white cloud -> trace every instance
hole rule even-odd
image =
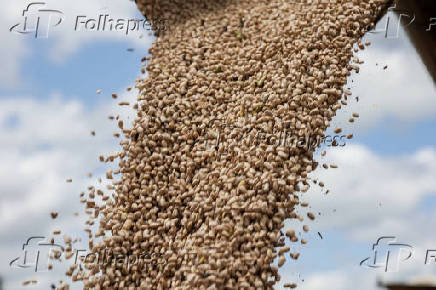
[[[302,256],[299,261],[281,269],[282,279],[292,277],[292,269],[297,268],[304,277],[304,282],[299,282],[299,288],[311,290],[316,289],[378,289],[375,283],[378,279],[385,282],[410,282],[428,279],[433,274],[434,264],[425,265],[427,250],[436,249],[436,235],[433,229],[436,216],[433,203],[426,205],[426,201],[436,199],[436,148],[422,148],[411,154],[388,156],[377,154],[364,146],[355,144],[332,150],[328,154],[321,162],[339,164],[339,169],[318,169],[311,176],[323,181],[331,192],[327,195],[320,194],[320,187],[314,186],[306,193],[302,194],[302,200],[309,202],[312,212],[322,212],[315,222],[310,223],[311,233],[305,236],[309,241],[308,246],[290,245],[294,250],[301,252]],[[412,258],[401,263],[399,272],[390,273],[358,266],[360,261],[370,255],[372,245],[381,236],[395,236],[398,242],[411,245],[414,250]],[[292,221],[290,225],[297,229],[302,227],[297,221]],[[324,240],[319,240],[315,233],[319,231],[324,234]],[[327,267],[328,271],[320,271],[319,267]],[[330,251],[325,257],[321,256],[325,250]],[[320,259],[332,264],[326,266]],[[317,270],[311,270],[312,265],[316,265]],[[298,212],[306,212],[302,208]]]
[[[434,264],[424,265],[426,249],[414,244],[414,252],[411,259],[400,262],[398,272],[386,272],[382,269],[374,269],[361,267],[356,264],[350,265],[345,264],[338,267],[332,267],[327,271],[316,271],[305,275],[305,280],[298,283],[298,289],[307,290],[322,290],[326,289],[345,290],[353,289],[354,290],[377,290],[382,289],[379,284],[399,284],[422,285],[428,286],[435,285],[434,268]],[[345,246],[340,250],[343,252],[347,250]],[[312,261],[305,261],[306,264],[315,263]],[[333,253],[338,256],[341,253]],[[422,242],[417,244],[422,246]],[[287,277],[286,273],[282,276]],[[403,239],[398,242],[404,242]],[[282,289],[277,286],[276,289]],[[284,280],[281,284],[285,283]],[[372,245],[368,243],[368,246]]]
[[[19,85],[20,73],[20,64],[26,56],[28,56],[30,51],[24,39],[10,32],[9,28],[18,21],[20,12],[21,14],[21,9],[18,4],[19,1],[7,1],[2,4],[2,8],[0,11],[0,38],[2,41],[2,45],[0,45],[0,61],[2,64],[2,68],[0,71],[0,87],[6,87],[10,88]]]
[[[435,117],[436,111],[436,87],[432,79],[429,75],[418,54],[401,26],[398,39],[387,39],[381,34],[368,34],[364,39],[372,41],[372,45],[358,53],[358,57],[366,62],[361,67],[359,74],[354,74],[352,78],[354,82],[350,81],[346,87],[351,87],[353,95],[348,101],[348,105],[341,110],[335,120],[347,128],[356,126],[347,123],[352,112],[359,112],[361,116],[357,121],[357,132],[365,131],[376,126],[386,119],[393,119],[398,123],[398,127],[404,129],[404,125]],[[359,96],[359,103],[354,99]],[[386,64],[388,66],[386,70],[383,69]]]
[[[139,13],[135,4],[133,1],[123,1],[105,0],[91,1],[82,0],[73,2],[64,0],[61,1],[47,1],[47,5],[54,7],[64,13],[64,23],[53,29],[53,33],[51,35],[56,41],[51,54],[51,58],[56,61],[61,61],[66,57],[78,50],[84,44],[91,42],[108,40],[115,41],[124,41],[129,43],[134,47],[144,49],[150,46],[152,38],[148,31],[142,28],[138,31],[129,31],[127,34],[127,25],[123,25],[125,29],[114,31],[107,30],[93,31],[85,30],[85,24],[81,24],[81,21],[87,21],[92,18],[98,21],[100,15],[108,15],[108,19],[114,19],[114,24],[118,18],[123,20],[138,19],[145,18]],[[77,22],[77,16],[86,16],[80,19],[77,25]],[[75,31],[76,23],[79,30]],[[110,26],[107,23],[106,27]],[[140,38],[141,34],[144,37]]]
[[[327,170],[320,168],[312,176],[324,181],[330,192],[327,196],[319,194],[319,188],[313,187],[303,198],[309,201],[312,207],[323,212],[331,212],[333,208],[337,210],[337,214],[329,214],[318,221],[320,227],[329,228],[333,227],[350,231],[357,236],[364,236],[365,229],[374,232],[378,225],[390,217],[394,218],[411,215],[426,197],[436,197],[436,148],[423,148],[412,154],[385,156],[378,155],[364,146],[350,144],[339,149],[329,151],[327,157],[320,159],[321,163],[338,164],[340,168]]]
[[[24,85],[21,81],[21,72],[24,58],[32,55],[33,51],[37,46],[32,44],[38,43],[49,42],[49,49],[43,55],[55,62],[62,62],[86,44],[102,41],[107,41],[109,44],[114,41],[127,43],[134,48],[146,50],[152,42],[152,36],[145,30],[131,32],[127,35],[119,31],[79,31],[75,31],[76,16],[84,15],[88,18],[98,18],[102,14],[107,14],[114,19],[143,19],[133,1],[99,0],[92,1],[80,0],[75,1],[61,0],[46,0],[44,8],[62,11],[64,20],[57,26],[48,30],[48,39],[38,38],[36,40],[33,33],[26,35],[8,31],[12,26],[24,22],[22,12],[31,2],[23,0],[7,0],[0,11],[0,37],[3,41],[0,47],[0,60],[3,68],[0,72],[0,87],[11,88]],[[44,16],[41,21],[49,21]],[[52,23],[56,22],[58,18],[53,18]],[[18,31],[23,27],[19,26]]]
[[[116,148],[116,142],[112,136],[114,132],[119,131],[115,123],[108,120],[106,116],[111,114],[117,102],[102,103],[98,104],[92,109],[86,109],[81,102],[62,99],[60,96],[54,96],[48,100],[38,101],[31,99],[14,99],[10,98],[0,101],[0,120],[1,130],[0,141],[3,149],[0,153],[2,164],[0,168],[0,178],[3,191],[0,215],[0,219],[5,222],[19,218],[22,214],[34,210],[45,210],[67,197],[63,193],[70,192],[71,185],[65,183],[66,178],[72,177],[74,181],[83,179],[86,174],[85,170],[99,167],[98,155],[110,153]],[[123,100],[134,100],[134,92],[122,96]],[[125,108],[124,118],[132,114],[132,109]],[[90,131],[95,130],[97,135],[92,137]],[[11,118],[15,121],[13,125],[7,120]]]
[[[305,282],[301,284],[301,289],[320,290],[330,289],[341,290],[351,290],[349,289],[358,290],[367,290],[373,288],[373,281],[367,281],[363,279],[359,279],[359,284],[352,278],[348,274],[341,271],[328,271],[330,272],[317,273],[310,276]]]
[[[97,160],[100,154],[109,154],[119,150],[119,139],[115,139],[112,134],[119,131],[115,122],[107,120],[107,116],[115,111],[122,112],[121,119],[133,118],[133,110],[125,107],[120,108],[117,104],[120,99],[134,103],[136,92],[119,93],[120,98],[116,101],[99,102],[92,108],[85,107],[83,103],[58,96],[53,96],[46,100],[38,100],[30,98],[0,98],[0,143],[2,147],[0,154],[0,182],[1,186],[0,199],[0,230],[3,234],[0,243],[0,259],[5,262],[0,265],[0,273],[5,279],[6,289],[19,289],[20,282],[34,277],[34,273],[21,269],[11,269],[7,263],[19,254],[22,243],[31,236],[40,235],[48,237],[53,229],[59,228],[65,233],[79,237],[85,234],[82,229],[84,220],[83,208],[79,201],[79,193],[86,190],[87,185],[93,185],[104,190],[104,182],[100,185],[97,181],[111,165],[103,165]],[[49,289],[49,282],[55,282],[59,279],[66,280],[61,270],[48,274],[38,274],[39,288]],[[52,211],[59,211],[59,218],[53,221],[48,214]],[[89,171],[95,174],[91,180],[86,176]],[[96,137],[91,137],[90,130],[96,130]],[[81,218],[73,217],[76,211],[81,213]],[[66,178],[73,178],[73,183],[66,183]]]

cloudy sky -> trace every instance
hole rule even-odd
[[[141,60],[154,38],[146,30],[128,33],[117,31],[73,31],[77,15],[95,18],[106,13],[115,19],[142,19],[133,2],[109,0],[80,1],[48,0],[45,8],[62,11],[62,24],[50,29],[48,38],[38,38],[8,31],[12,26],[23,22],[22,12],[30,2],[21,0],[6,0],[0,12],[0,62],[2,66],[0,73],[0,164],[0,274],[3,278],[4,289],[20,289],[21,281],[37,279],[39,283],[28,288],[49,289],[50,284],[64,278],[62,264],[50,273],[35,273],[33,269],[10,268],[9,262],[22,254],[22,244],[31,236],[49,236],[53,229],[61,228],[74,237],[85,237],[81,227],[85,218],[78,196],[89,184],[103,189],[97,178],[107,169],[98,162],[98,156],[119,150],[118,140],[111,135],[117,131],[117,125],[108,119],[108,115],[118,115],[128,123],[134,114],[129,108],[116,106],[119,100],[135,100],[136,90],[126,91],[140,74]],[[373,44],[358,55],[364,62],[359,73],[350,78],[349,86],[353,93],[348,105],[338,113],[333,127],[340,126],[348,133],[354,133],[355,138],[340,148],[330,148],[321,162],[339,164],[339,169],[319,169],[311,176],[327,184],[324,189],[314,186],[300,198],[310,203],[310,210],[318,214],[315,222],[307,222],[312,230],[300,236],[308,240],[308,245],[291,245],[292,250],[302,253],[297,261],[289,260],[281,270],[282,280],[277,289],[285,282],[297,282],[300,289],[377,289],[375,281],[413,281],[431,279],[432,274],[436,275],[436,263],[424,264],[427,250],[436,249],[436,234],[432,229],[436,215],[436,88],[404,31],[400,30],[398,39],[385,39],[383,33],[367,35]],[[372,245],[382,236],[396,237],[397,242],[413,246],[413,256],[399,265],[398,272],[387,273],[382,270],[359,266],[360,261],[372,255]],[[286,226],[301,232],[302,223],[291,221]],[[353,125],[347,122],[353,112],[359,112],[360,116]],[[54,221],[48,216],[51,211],[59,211],[59,218]],[[117,102],[111,98],[112,92],[120,95]],[[65,183],[66,178],[73,178],[73,183]],[[308,209],[297,209],[303,215]],[[94,138],[90,133],[93,129],[97,133]],[[86,177],[89,172],[94,173],[92,178]],[[78,218],[73,212],[81,212]]]

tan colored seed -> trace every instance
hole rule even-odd
[[[310,213],[307,213],[308,218],[312,220],[316,219],[315,218],[315,215],[313,213],[309,212]]]
[[[66,235],[65,237],[64,235],[64,243],[66,244],[70,244],[71,242],[71,238],[70,237]]]
[[[286,231],[286,236],[291,237],[295,236],[295,230],[290,229]]]
[[[281,248],[278,253],[279,255],[283,255],[285,253],[290,251],[290,248],[288,247],[283,247],[285,248]]]
[[[282,267],[285,263],[286,260],[284,256],[279,256],[278,265],[278,267]]]

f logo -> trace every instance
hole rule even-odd
[[[64,248],[60,245],[56,244],[52,244],[44,241],[46,237],[39,236],[29,238],[22,246],[23,255],[16,258],[9,262],[9,266],[16,268],[34,268],[35,272],[42,272],[39,268],[41,259],[46,258],[46,267],[42,269],[42,271],[46,270],[49,263],[48,254],[53,253],[53,250],[58,250],[64,253]]]
[[[63,20],[63,14],[61,11],[48,9],[43,9],[46,3],[42,2],[33,2],[28,5],[26,9],[24,9],[22,14],[23,18],[23,22],[16,24],[10,28],[10,31],[22,34],[27,34],[34,33],[34,38],[48,38],[48,36],[50,29],[59,25],[60,25]]]
[[[410,25],[414,22],[416,18],[416,14],[410,15],[409,11],[404,11],[397,8],[397,3],[393,3],[395,4],[387,9],[386,20],[384,27],[380,29],[376,27],[373,31],[369,31],[369,33],[381,33],[381,32],[385,33],[385,38],[391,39],[395,39],[399,38],[400,28],[401,26],[406,27]],[[397,25],[393,27],[391,22],[397,18],[394,16],[395,12],[398,16]]]
[[[372,248],[373,252],[372,256],[365,259],[360,262],[360,266],[365,266],[369,268],[382,268],[386,272],[398,272],[400,262],[405,261],[411,258],[413,254],[413,250],[412,246],[406,244],[396,243],[396,237],[380,237],[377,241]]]

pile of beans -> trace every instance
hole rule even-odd
[[[165,19],[165,31],[156,31],[158,36],[149,51],[152,57],[143,58],[149,76],[136,82],[140,92],[135,105],[136,117],[131,128],[125,128],[121,120],[118,124],[124,135],[121,152],[108,157],[100,157],[104,161],[119,161],[118,170],[108,172],[106,177],[112,181],[113,196],[91,189],[86,201],[88,211],[99,224],[99,231],[89,233],[91,251],[96,254],[104,251],[134,259],[134,263],[97,263],[91,258],[84,269],[75,268],[69,273],[75,281],[83,281],[86,289],[117,289],[127,287],[134,289],[271,289],[279,279],[278,268],[286,262],[286,257],[297,259],[299,254],[285,246],[285,239],[298,242],[294,229],[283,232],[284,220],[291,218],[305,219],[294,212],[294,208],[299,202],[298,193],[309,190],[308,174],[317,168],[318,164],[313,157],[316,148],[302,148],[285,144],[261,142],[254,135],[260,132],[273,135],[284,130],[294,136],[313,136],[322,138],[337,110],[346,105],[350,92],[344,89],[351,71],[360,69],[351,62],[354,50],[366,48],[361,38],[374,24],[386,1],[364,0],[226,0],[222,1],[190,0],[166,0],[158,1],[138,0],[138,7],[148,18]],[[314,219],[315,215],[308,212],[307,219]],[[296,284],[290,283],[285,287],[294,288]],[[113,174],[121,177],[115,181]]]

